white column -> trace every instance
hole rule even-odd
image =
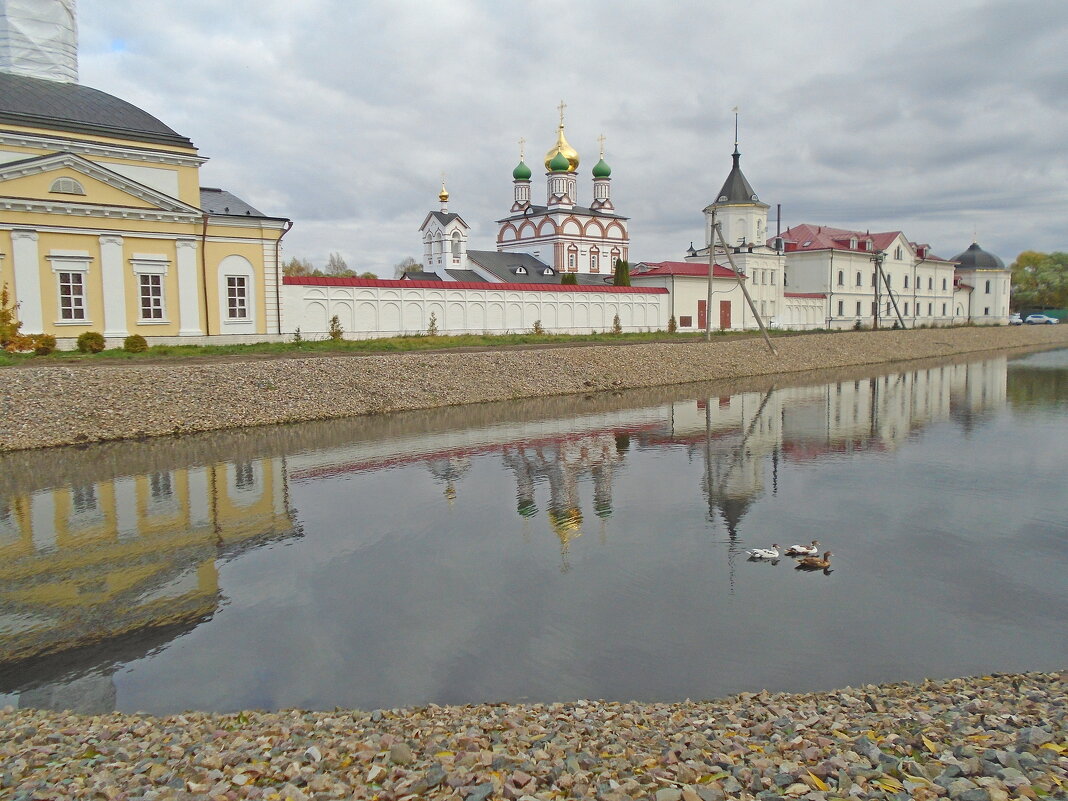
[[[103,333],[105,337],[125,337],[128,333],[126,315],[126,279],[123,268],[123,240],[121,236],[103,235],[99,237],[101,256],[101,267],[104,319],[103,324]]]
[[[179,239],[176,244],[177,258],[179,322],[179,335],[202,335],[201,310],[201,297],[198,288],[197,263],[197,244],[195,240],[187,239]]]
[[[15,302],[20,303],[19,314],[22,324],[21,332],[27,334],[43,333],[43,317],[40,274],[40,259],[38,249],[38,235],[36,231],[26,230],[13,230],[11,234],[14,278],[16,283],[13,289]]]

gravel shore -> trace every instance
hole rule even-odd
[[[269,359],[110,365],[102,362],[5,369],[0,384],[0,451],[381,413],[480,402],[678,384],[946,356],[998,349],[1068,345],[1068,325],[825,333],[777,337],[778,356],[770,355],[759,337],[728,338],[706,343],[661,343],[548,348]]]
[[[295,799],[365,798],[386,801],[420,798],[465,800],[594,798],[612,801],[640,798],[658,801],[718,801],[722,799],[953,799],[979,801],[1068,797],[1068,706],[1064,674],[1032,673],[849,688],[833,692],[796,694],[745,693],[717,701],[671,703],[576,702],[526,705],[432,706],[402,710],[213,714],[191,713],[162,718],[116,714],[95,717],[8,708],[0,712],[0,797],[18,800],[63,798],[138,799]]]

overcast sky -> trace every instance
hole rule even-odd
[[[762,200],[782,207],[783,227],[804,222],[873,231],[899,229],[949,258],[977,240],[1010,263],[1021,249],[1068,250],[1068,3],[1063,0],[898,0],[888,3],[824,0],[622,2],[331,0],[79,0],[80,81],[143,107],[193,142],[210,161],[200,170],[203,185],[227,188],[267,214],[295,220],[283,251],[322,266],[331,250],[340,252],[352,268],[391,277],[396,261],[421,256],[418,226],[437,203],[441,172],[446,172],[451,208],[472,225],[471,249],[494,249],[496,220],[508,213],[520,137],[526,138],[535,202],[544,203],[543,157],[554,141],[560,100],[566,101],[566,136],[581,156],[578,203],[590,203],[598,134],[604,133],[617,211],[631,218],[631,261],[677,259],[702,232],[701,208],[713,201],[729,170],[734,136],[732,107],[739,106],[742,168]]]

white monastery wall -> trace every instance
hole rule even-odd
[[[624,332],[666,330],[669,316],[669,295],[661,288],[561,286],[510,284],[469,284],[403,280],[286,278],[283,287],[283,334],[293,335],[298,328],[303,336],[314,338],[328,335],[330,318],[337,316],[347,338],[356,339],[423,334],[430,328],[432,314],[439,335],[486,333],[497,334],[531,331],[537,321],[546,332],[578,334],[611,330],[617,314]]]

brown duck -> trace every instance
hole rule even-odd
[[[833,554],[829,551],[824,553],[822,559],[816,556],[808,556],[800,560],[795,569],[808,570],[822,570],[830,567],[830,558]]]

